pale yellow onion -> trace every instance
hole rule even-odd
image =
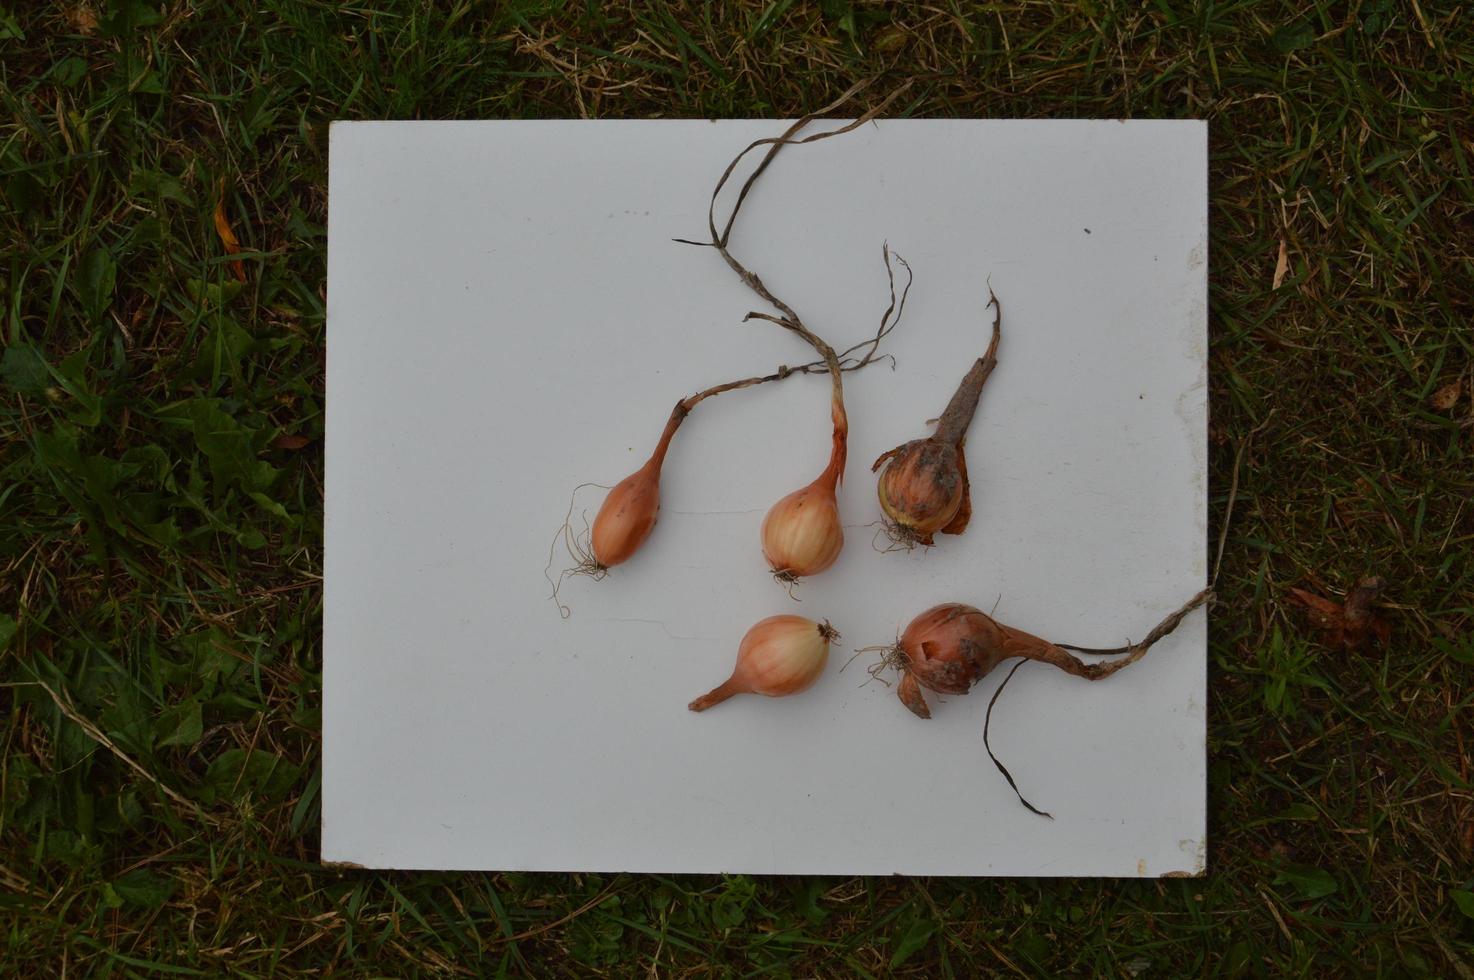
[[[835,492],[827,477],[821,477],[813,483],[784,497],[769,510],[763,522],[761,532],[764,555],[774,573],[789,578],[814,575],[832,566],[843,548],[844,538]]]
[[[838,634],[827,622],[819,623],[794,615],[779,615],[764,619],[747,631],[740,644],[735,668],[726,682],[689,704],[689,710],[700,712],[739,693],[749,693],[778,697],[799,693],[813,685],[826,666],[831,641],[838,638]]]
[[[785,496],[770,508],[761,527],[763,552],[774,574],[782,580],[793,581],[800,577],[819,573],[833,565],[843,547],[844,537],[837,504],[837,487],[842,480],[847,456],[848,423],[836,379],[831,406],[833,427],[831,455],[824,471],[809,485]]]

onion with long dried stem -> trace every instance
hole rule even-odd
[[[1141,642],[1115,648],[1088,648],[1052,642],[1005,625],[972,606],[952,602],[936,606],[914,618],[893,646],[877,648],[886,652],[871,673],[876,676],[887,667],[897,668],[902,674],[896,694],[909,710],[925,720],[931,717],[922,688],[941,694],[964,695],[1004,660],[1021,658],[990,699],[985,719],[984,743],[989,755],[1028,810],[1049,817],[1022,797],[1011,774],[993,753],[988,742],[988,726],[993,705],[1018,667],[1030,660],[1047,663],[1073,675],[1090,680],[1102,680],[1140,660],[1155,643],[1175,630],[1190,612],[1213,599],[1211,589],[1204,589],[1153,628]],[[1067,651],[1096,655],[1127,654],[1119,660],[1096,664],[1085,664]]]
[[[966,528],[972,512],[970,487],[964,449],[966,434],[975,413],[982,389],[996,365],[1001,323],[1001,306],[990,288],[989,304],[995,311],[991,341],[984,355],[975,361],[956,390],[931,437],[910,441],[881,455],[872,466],[872,472],[885,464],[877,483],[877,491],[891,540],[903,545],[919,544],[931,546],[934,533],[961,535]]]
[[[709,242],[680,241],[715,248],[742,281],[778,313],[749,312],[745,318],[770,321],[794,333],[815,349],[830,371],[832,436],[828,463],[814,481],[780,499],[766,514],[761,530],[763,553],[776,578],[787,583],[824,571],[836,561],[842,549],[844,537],[837,502],[837,490],[843,478],[847,452],[848,418],[844,406],[842,372],[838,355],[826,341],[807,326],[792,306],[775,295],[764,282],[733,255],[728,245],[735,221],[752,186],[784,146],[805,144],[847,133],[872,120],[906,89],[904,85],[857,119],[839,128],[796,139],[796,134],[818,117],[843,104],[865,85],[861,82],[831,104],[794,122],[781,136],[754,141],[732,160],[715,186],[708,209]],[[739,189],[734,207],[719,231],[716,218],[716,200],[746,154],[765,146],[769,149]]]

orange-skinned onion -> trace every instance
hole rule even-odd
[[[599,565],[606,569],[627,561],[640,547],[654,528],[658,515],[660,495],[660,467],[654,459],[612,488],[601,507],[592,526],[591,547]]]
[[[1053,643],[1001,624],[976,608],[955,602],[934,606],[913,619],[881,664],[896,664],[903,672],[896,694],[909,711],[924,719],[932,717],[923,694],[923,687],[942,694],[967,694],[973,685],[1006,659],[1021,658],[995,691],[985,715],[983,737],[985,750],[1028,810],[1052,818],[1023,797],[1012,774],[994,754],[988,741],[992,708],[1007,682],[1026,659],[1049,663],[1073,675],[1099,681],[1139,660],[1155,642],[1174,631],[1188,613],[1212,599],[1211,589],[1204,589],[1151,630],[1141,642],[1111,649],[1089,648]],[[1126,654],[1120,659],[1106,663],[1086,664],[1075,658],[1067,650],[1099,655]]]
[[[965,458],[957,445],[926,439],[911,441],[900,448],[880,475],[877,488],[881,509],[891,521],[910,532],[918,541],[929,542],[933,535],[951,526],[957,516],[968,488],[965,467]]]
[[[887,662],[898,662],[904,674],[897,695],[906,707],[923,719],[931,716],[921,691],[922,687],[941,694],[963,694],[1006,659],[1025,658],[1050,664],[1070,674],[1090,680],[1101,680],[1137,661],[1158,640],[1173,631],[1188,613],[1211,598],[1211,591],[1204,590],[1156,626],[1141,642],[1113,649],[1084,648],[1054,643],[1005,625],[973,607],[953,602],[929,608],[910,622]],[[1106,663],[1086,664],[1067,651],[1071,650],[1092,654],[1128,654],[1120,659]]]
[[[909,441],[881,455],[872,466],[872,472],[884,466],[877,483],[878,498],[894,539],[931,546],[937,533],[960,535],[967,529],[972,511],[970,487],[964,445],[983,387],[997,364],[996,352],[1000,337],[1001,307],[990,289],[990,304],[995,310],[992,338],[986,353],[971,366],[937,422],[936,431],[928,438]]]
[[[678,402],[673,410],[656,448],[647,462],[638,470],[614,486],[606,497],[595,518],[591,531],[591,546],[597,569],[602,571],[628,560],[646,540],[656,524],[660,501],[660,478],[664,460],[672,438],[690,411],[684,402]]]
[[[703,711],[738,694],[751,693],[772,697],[792,695],[809,689],[822,673],[827,661],[831,641],[838,638],[838,633],[827,623],[818,623],[795,615],[779,615],[764,619],[748,630],[739,646],[736,665],[728,680],[688,705],[689,709],[696,712]]]

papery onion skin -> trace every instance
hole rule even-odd
[[[909,531],[924,543],[930,543],[932,536],[951,525],[958,513],[967,489],[964,457],[959,445],[937,442],[930,438],[905,443],[890,460],[878,479],[878,495],[883,512],[899,526]]]
[[[775,697],[797,694],[811,687],[822,674],[828,659],[830,643],[839,636],[828,623],[820,623],[793,615],[779,615],[764,619],[748,630],[739,645],[736,667],[726,682],[687,705],[691,711],[700,712],[737,694],[752,693]]]
[[[660,471],[648,464],[615,486],[608,494],[597,515],[592,527],[591,544],[594,555],[601,567],[608,568],[621,564],[633,556],[648,537],[657,522],[660,499]]]
[[[984,355],[972,364],[947,405],[931,437],[909,441],[881,455],[872,466],[872,472],[881,470],[876,492],[896,540],[932,546],[935,533],[961,535],[970,523],[972,504],[964,442],[984,386],[997,364],[996,354],[1001,332],[1001,306],[990,290],[989,304],[995,311],[991,341]]]
[[[1095,668],[1081,663],[1061,648],[1030,634],[1005,626],[974,607],[958,603],[947,603],[930,608],[911,621],[898,642],[897,648],[904,658],[903,671],[921,686],[940,694],[962,695],[1004,660],[1014,657],[1025,657],[1051,663],[1071,673],[1086,677]],[[920,689],[908,687],[897,692],[906,707],[920,717],[930,718]]]
[[[909,670],[923,686],[939,693],[966,694],[974,681],[987,673],[998,661],[998,624],[975,607],[948,602],[928,609],[913,620],[902,634],[899,644],[907,659]]]
[[[615,485],[604,500],[592,526],[590,544],[599,569],[607,569],[625,562],[637,552],[653,530],[657,521],[660,503],[660,481],[663,464],[673,435],[690,412],[684,401],[676,403],[659,441],[649,460],[637,471]]]
[[[765,516],[761,529],[761,538],[764,555],[773,573],[782,580],[791,581],[824,571],[834,564],[843,548],[844,536],[837,501],[837,488],[842,483],[847,457],[848,420],[836,381],[831,406],[832,426],[831,455],[825,469],[813,483],[785,496],[772,506]]]
[[[843,549],[844,536],[835,494],[824,476],[813,483],[784,497],[771,508],[764,519],[761,531],[764,557],[775,574],[796,578],[820,573],[833,565]]]

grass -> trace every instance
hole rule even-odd
[[[843,0],[609,5],[550,1],[343,4],[324,0],[62,0],[0,7],[0,763],[0,974],[13,976],[626,975],[738,976],[1474,976],[1474,560],[1474,177],[1474,9],[1450,2],[1051,2],[891,5]],[[1209,877],[1130,881],[872,879],[376,873],[317,866],[326,125],[332,118],[797,115],[868,76],[917,79],[903,111],[914,115],[1202,117],[1211,120],[1211,509],[1220,522],[1241,459],[1211,638]],[[1335,598],[1369,572],[1384,575],[1392,641],[1365,652],[1326,649],[1286,590],[1295,585]],[[219,202],[243,251],[227,255],[213,219]],[[1462,377],[1463,395],[1451,409],[1433,408],[1433,392]]]

